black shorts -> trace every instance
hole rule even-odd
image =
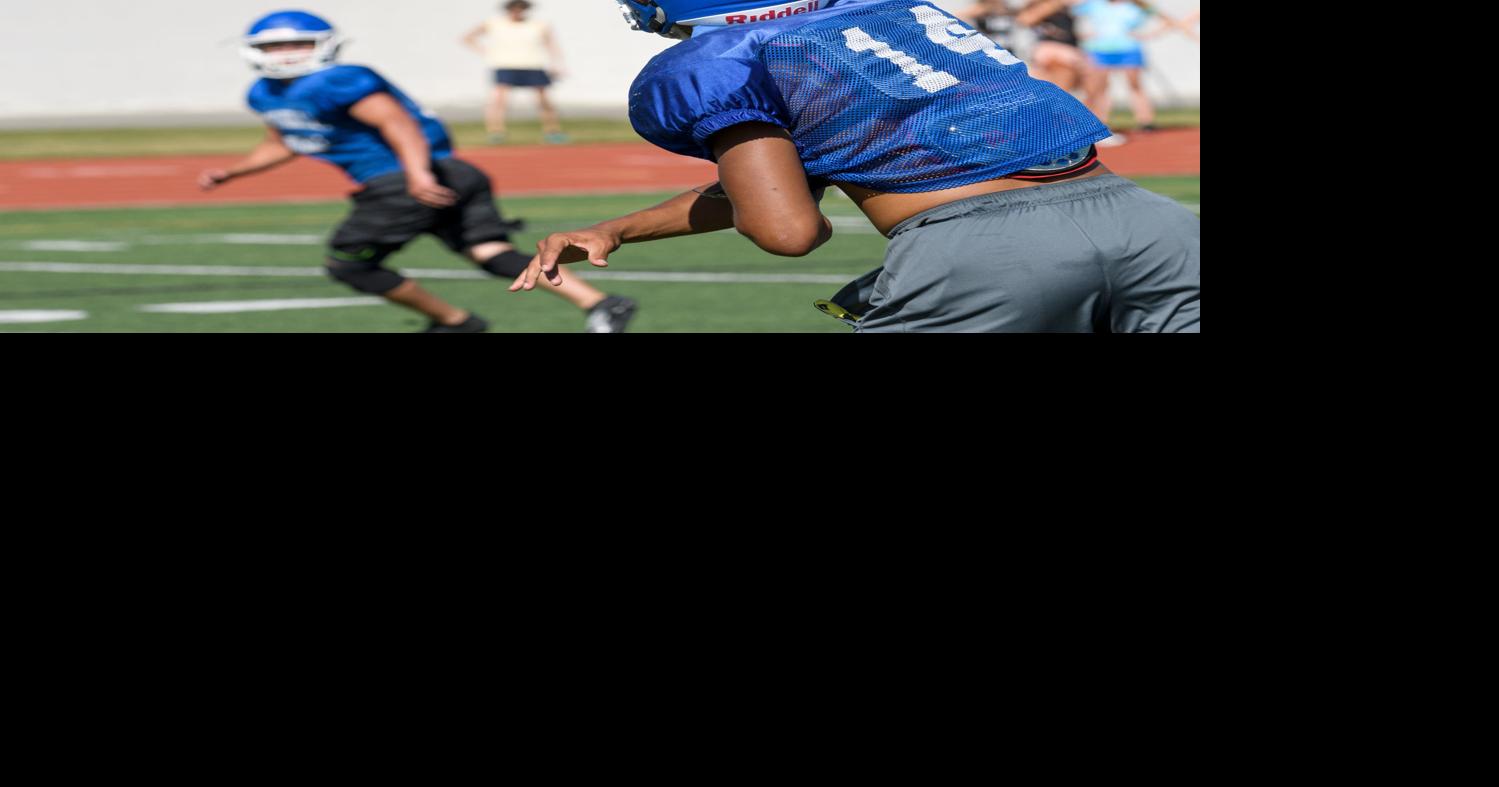
[[[335,251],[363,257],[383,259],[425,233],[434,235],[455,253],[461,253],[477,245],[490,242],[509,242],[508,226],[503,220],[493,195],[491,181],[485,173],[465,161],[449,158],[434,163],[433,171],[440,183],[458,193],[458,201],[453,207],[442,209],[425,206],[409,194],[404,172],[391,173],[367,181],[364,189],[352,195],[354,210],[336,230],[330,244]]]
[[[550,76],[545,70],[521,69],[496,69],[494,73],[495,83],[499,85],[508,85],[514,87],[542,88],[549,87],[552,83]]]

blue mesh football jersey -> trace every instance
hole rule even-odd
[[[350,117],[349,108],[370,95],[383,92],[391,95],[418,121],[432,150],[434,161],[452,156],[451,139],[445,126],[372,69],[360,66],[340,65],[293,80],[262,79],[252,86],[248,98],[249,105],[269,125],[280,131],[287,146],[295,152],[327,161],[344,169],[351,178],[359,183],[403,169],[399,159],[377,129]]]
[[[1110,132],[1085,106],[1057,86],[1031,77],[1023,63],[978,32],[929,3],[918,0],[824,0],[825,10],[752,25],[694,29],[693,37],[667,50],[650,62],[631,87],[631,115],[635,130],[652,143],[676,153],[713,160],[709,139],[719,131],[746,122],[766,122],[788,129],[809,175],[885,192],[906,193],[942,190],[1002,177],[1058,158],[1109,136]]]

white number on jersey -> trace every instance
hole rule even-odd
[[[965,27],[961,23],[929,6],[918,6],[910,9],[915,18],[926,30],[926,35],[929,40],[961,55],[983,51],[985,55],[1004,65],[1015,65],[1022,62],[1008,51],[1001,48],[992,40],[972,29]]]
[[[854,27],[843,31],[848,47],[855,52],[872,52],[877,56],[891,62],[907,74],[915,78],[915,84],[930,93],[935,93],[962,83],[949,73],[935,69],[898,50],[894,50],[888,43],[875,39],[860,28]]]
[[[915,6],[910,9],[916,20],[925,30],[927,39],[959,55],[966,55],[981,52],[1005,66],[1020,64],[1020,60],[985,36],[930,6]],[[859,53],[870,52],[883,59],[890,61],[908,75],[915,78],[916,85],[933,94],[962,83],[956,77],[919,61],[914,56],[895,49],[888,43],[874,38],[858,26],[843,31],[849,49]]]

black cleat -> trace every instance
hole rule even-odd
[[[448,326],[433,322],[421,333],[450,333],[473,334],[489,332],[490,324],[480,317],[471,313],[467,320],[457,325]]]
[[[618,296],[609,296],[587,313],[585,333],[624,333],[639,307],[637,301]]]

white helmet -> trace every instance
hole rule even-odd
[[[242,55],[259,74],[272,79],[294,79],[332,67],[345,41],[330,23],[316,15],[299,11],[281,11],[265,16],[253,24],[243,41]],[[305,42],[315,44],[311,51],[287,52],[267,52],[260,48],[266,45]]]

